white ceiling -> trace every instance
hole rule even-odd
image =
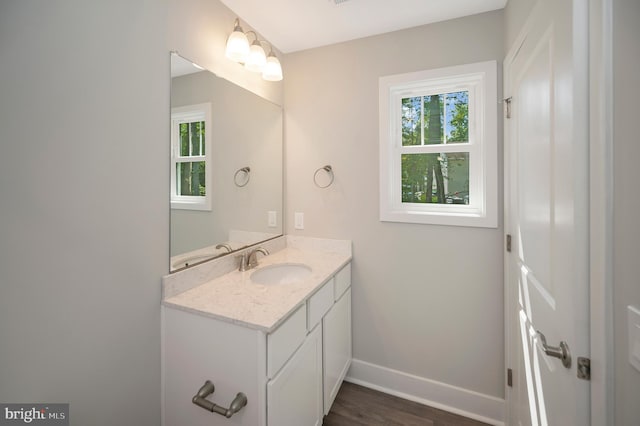
[[[374,35],[499,9],[504,7],[508,0],[220,0],[241,18],[241,24],[247,23],[281,51],[287,53],[341,42]]]

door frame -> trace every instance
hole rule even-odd
[[[590,291],[590,340],[591,374],[591,425],[614,424],[613,317],[613,303],[612,299],[613,277],[613,98],[613,45],[612,0],[589,0],[589,117],[590,121],[589,136],[590,162],[589,166],[590,180],[590,255],[589,285]]]
[[[614,424],[613,369],[613,304],[612,300],[613,270],[613,116],[612,0],[575,0],[588,2],[589,62],[589,181],[589,316],[590,320],[589,329],[591,367],[590,397],[591,425]],[[510,358],[510,352],[514,345],[512,331],[513,324],[509,315],[513,297],[510,293],[507,254],[505,249],[504,256],[504,304],[505,378]],[[503,156],[504,172],[504,223],[505,235],[509,224],[510,188],[508,179],[511,169],[510,160],[510,132],[508,119],[504,118],[503,128],[504,146]],[[510,94],[510,71],[508,66],[516,55],[525,40],[530,24],[529,18],[508,51],[503,63],[503,93]],[[505,420],[507,420],[511,394],[505,379]]]

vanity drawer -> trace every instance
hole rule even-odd
[[[335,294],[334,299],[337,301],[351,285],[351,263],[349,263],[339,271],[335,276]]]
[[[267,374],[269,379],[273,378],[280,369],[300,345],[307,334],[306,322],[307,318],[307,309],[304,304],[279,326],[275,331],[267,336]]]
[[[332,306],[334,302],[334,280],[333,278],[324,284],[322,288],[315,293],[308,301],[308,321],[307,325],[309,332],[319,323],[322,318],[329,310]]]

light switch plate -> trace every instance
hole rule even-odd
[[[295,212],[294,215],[294,225],[295,229],[301,230],[304,229],[304,213],[300,212]]]
[[[277,225],[277,212],[275,211],[268,211],[268,227],[276,227]]]
[[[639,309],[630,305],[628,307],[628,335],[629,357],[629,361],[636,369],[640,371],[640,309]]]

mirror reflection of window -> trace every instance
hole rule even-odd
[[[211,163],[210,158],[211,148],[210,134],[205,130],[210,128],[211,104],[202,104],[185,106],[172,109],[171,123],[171,183],[171,206],[175,209],[211,210],[211,199],[206,187],[207,178],[210,174]]]

